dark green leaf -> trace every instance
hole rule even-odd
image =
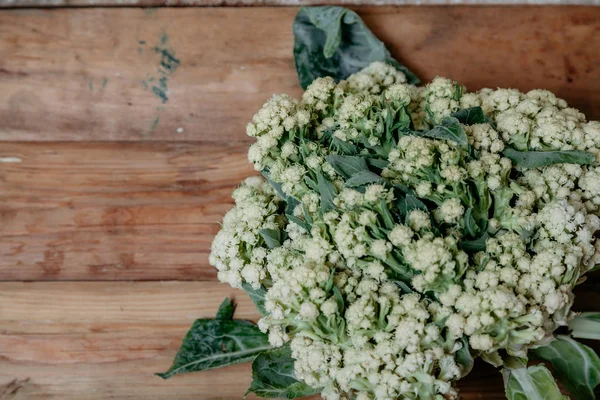
[[[338,173],[347,179],[349,178],[358,172],[364,171],[368,171],[368,167],[365,158],[360,156],[328,155],[326,159]]]
[[[400,289],[401,293],[407,294],[414,293],[413,289],[408,285],[405,282],[397,280],[392,280],[391,282],[393,283]]]
[[[486,242],[490,235],[486,232],[477,239],[469,241],[459,241],[458,245],[460,249],[468,253],[473,253],[481,251],[485,251],[486,247]]]
[[[418,84],[419,80],[411,71],[393,59],[383,43],[374,36],[357,14],[347,8],[332,6],[322,7],[301,7],[294,21],[293,30],[295,39],[294,46],[294,55],[296,68],[300,84],[305,89],[317,77],[330,76],[337,80],[341,80],[358,71],[375,61],[383,61],[388,62],[407,76],[408,83]]]
[[[257,308],[257,309],[262,316],[266,316],[268,313],[265,307],[265,301],[266,289],[262,286],[258,289],[254,289],[249,283],[245,282],[242,285],[242,289],[247,293]]]
[[[321,205],[320,206],[321,212],[324,213],[335,208],[334,201],[337,192],[335,186],[320,173],[319,173],[317,177],[318,179],[317,183],[319,188]]]
[[[314,191],[316,192],[318,191],[318,187],[316,182],[314,180],[307,176],[305,176],[304,180],[307,185]]]
[[[338,306],[338,311],[340,315],[343,315],[343,313],[345,309],[345,303],[341,292],[339,288],[338,287],[334,285],[333,288],[334,297]]]
[[[427,206],[420,200],[415,196],[411,194],[405,194],[407,196],[398,198],[396,202],[399,214],[401,219],[405,219],[410,211],[417,209],[419,209],[423,211],[428,212]]]
[[[459,122],[465,125],[481,124],[486,122],[486,118],[484,113],[481,107],[470,107],[472,108],[462,109],[451,115],[459,121]]]
[[[380,213],[382,217],[384,224],[385,227],[390,230],[394,228],[395,224],[393,217],[391,213],[385,200],[382,198],[381,200],[380,198],[379,209]]]
[[[368,164],[369,165],[375,168],[383,170],[385,168],[389,165],[389,161],[387,160],[373,158],[369,158],[366,160]]]
[[[594,393],[594,389],[600,382],[600,359],[593,349],[578,342],[566,336],[557,336],[556,340],[545,346],[536,349],[530,350],[530,355],[536,359],[549,362],[552,366],[553,373],[569,392],[573,399],[578,400],[588,400],[595,399]]]
[[[448,117],[443,119],[441,125],[436,126],[430,130],[426,132],[422,132],[421,135],[426,137],[443,140],[447,140],[455,142],[462,146],[467,146],[468,142],[466,134],[458,119],[452,117]]]
[[[287,198],[286,203],[285,214],[293,215],[295,208],[301,203],[293,197],[292,198],[291,196]]]
[[[461,368],[461,377],[464,377],[470,373],[474,365],[474,359],[470,352],[469,345],[467,338],[463,336],[462,341],[462,345],[461,349],[457,351],[456,356],[456,360],[458,364]]]
[[[391,253],[393,254],[389,254],[384,262],[391,270],[387,271],[389,280],[399,281],[407,283],[410,283],[414,275],[414,271],[404,264],[398,261],[398,259],[394,256],[394,252]]]
[[[277,229],[263,229],[258,232],[263,239],[268,248],[271,249],[282,246],[282,232]]]
[[[480,228],[477,223],[473,215],[473,208],[469,207],[465,213],[464,219],[465,227],[465,231],[469,236],[473,237],[477,237],[478,233],[479,235]]]
[[[406,111],[408,110],[405,108],[401,108],[396,115],[396,121],[393,126],[392,129],[394,131],[398,130],[404,132],[409,130],[412,120],[411,122],[410,113]]]
[[[234,304],[229,298],[225,298],[218,310],[216,315],[216,319],[227,320],[232,320],[235,308]]]
[[[331,141],[331,146],[344,155],[354,155],[359,153],[359,148],[355,145],[346,141],[343,141],[335,137],[333,137]]]
[[[253,360],[260,352],[271,349],[267,336],[259,330],[257,326],[250,322],[238,320],[200,319],[195,321],[191,328],[186,335],[171,367],[167,372],[156,374],[164,379],[168,379],[173,375],[217,368]]]
[[[286,217],[289,221],[294,223],[303,228],[305,231],[310,232],[311,228],[310,224],[309,224],[305,221],[303,221],[300,219],[290,214],[286,214]]]
[[[263,352],[257,356],[252,365],[252,374],[253,380],[246,394],[253,393],[262,398],[275,398],[294,399],[300,397],[308,396],[320,393],[322,389],[315,389],[296,379],[294,373],[294,360],[291,356],[291,351],[288,344],[283,347]]]
[[[592,164],[595,160],[595,156],[591,153],[584,151],[519,151],[511,148],[507,148],[503,151],[503,155],[511,160],[514,166],[529,169],[542,167],[555,164],[579,164],[583,165],[588,164]]]
[[[568,400],[568,397],[562,395],[556,383],[549,370],[544,365],[535,365],[528,368],[510,369],[506,367],[503,371],[507,400]]]
[[[368,170],[364,170],[356,173],[351,176],[345,183],[345,187],[357,187],[376,182],[381,181],[382,178],[377,174]]]

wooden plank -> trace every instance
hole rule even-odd
[[[189,143],[7,143],[0,146],[0,159],[13,161],[0,164],[0,280],[154,280],[161,279],[196,280],[215,279],[216,273],[207,260],[212,240],[224,213],[232,206],[231,191],[246,177],[255,173],[246,158],[247,146],[189,142]]]
[[[0,283],[0,398],[5,399],[88,399],[188,399],[195,398],[217,400],[241,398],[251,379],[249,365],[243,365],[219,371],[211,371],[164,381],[152,374],[168,368],[178,348],[182,338],[194,319],[213,316],[224,297],[235,297],[237,304],[236,319],[258,319],[255,308],[246,295],[225,285],[215,283],[151,282],[132,283]]]
[[[168,367],[179,345],[182,336],[195,318],[212,317],[223,297],[234,296],[237,303],[236,318],[253,319],[259,318],[251,302],[244,293],[218,283],[165,282],[99,283],[35,282],[31,283],[0,283],[0,398],[21,399],[44,399],[79,400],[84,393],[86,399],[187,399],[228,400],[241,398],[250,381],[250,371],[248,365],[181,376],[165,381],[151,375]],[[461,384],[464,400],[480,398],[503,399],[501,375],[491,367],[483,366]]]
[[[9,10],[0,13],[0,140],[54,141],[59,140],[169,140],[246,141],[243,126],[271,93],[286,92],[296,95],[300,94],[293,66],[291,26],[296,8],[272,8],[110,9]],[[486,86],[510,86],[525,90],[542,87],[552,90],[592,118],[600,118],[600,71],[596,49],[600,47],[600,7],[407,7],[362,7],[357,10],[375,33],[390,46],[391,50],[427,81],[438,74],[452,77],[474,90]],[[167,57],[168,71],[159,67],[163,56]],[[180,60],[177,64],[167,54]]]
[[[554,5],[600,5],[600,0],[376,0],[339,0],[331,2],[320,0],[0,0],[0,8],[23,7],[70,7],[75,6],[82,7],[117,6],[122,7],[126,6],[149,7],[175,7],[179,6],[194,7],[221,6],[287,6],[310,5],[374,5],[451,5],[461,4],[476,5]]]

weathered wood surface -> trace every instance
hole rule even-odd
[[[231,400],[241,398],[251,379],[248,365],[178,377],[165,382],[151,374],[166,369],[193,319],[212,316],[225,295],[238,299],[237,318],[258,318],[246,295],[215,282],[215,271],[206,263],[210,242],[224,213],[231,205],[231,189],[245,177],[255,173],[244,155],[250,142],[243,132],[246,122],[272,92],[299,94],[291,53],[291,26],[296,9],[277,8],[202,9],[77,9],[0,11],[0,282],[0,347],[0,399],[188,399]],[[600,46],[600,8],[580,7],[470,8],[369,7],[357,9],[378,36],[426,80],[438,74],[454,77],[474,89],[485,86],[543,87],[553,90],[593,118],[600,118],[600,73],[597,50]],[[504,399],[501,380],[494,368],[481,366],[461,384],[464,399]],[[578,310],[600,310],[598,273],[577,290]]]
[[[211,241],[225,212],[231,207],[232,188],[254,172],[246,157],[247,145],[196,142],[160,143],[60,143],[0,143],[0,160],[13,161],[0,163],[0,280],[99,280],[214,279],[216,274],[207,261]]]
[[[333,1],[317,0],[0,0],[0,8],[23,7],[67,7],[76,6],[80,7],[117,6],[160,7],[194,6],[198,7],[215,6],[288,6],[311,5],[417,5],[455,5],[459,4],[478,5],[594,5],[600,5],[600,0],[337,0]]]
[[[224,297],[234,297],[237,301],[236,318],[256,320],[257,314],[251,302],[244,293],[221,284],[208,282],[186,283],[181,282],[85,283],[56,282],[52,283],[0,283],[0,347],[2,355],[0,359],[0,399],[65,399],[202,399],[219,400],[240,399],[251,380],[249,365],[184,376],[164,381],[152,374],[168,369],[183,336],[195,318],[212,317]]]
[[[200,8],[184,9],[162,8],[150,10],[109,8],[105,9],[10,10],[0,12],[0,122],[0,140],[40,141],[181,140],[214,141],[247,141],[243,127],[269,95],[281,92],[299,95],[292,57],[292,23],[296,8]],[[474,89],[489,86],[510,86],[526,90],[542,87],[552,90],[593,118],[600,118],[600,68],[596,68],[600,43],[600,7],[364,7],[357,10],[375,33],[388,44],[392,52],[427,80],[439,74],[451,77]],[[166,70],[160,66],[161,58],[169,63]]]

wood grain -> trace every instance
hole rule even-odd
[[[126,6],[149,7],[177,7],[181,6],[190,7],[225,6],[288,6],[311,5],[368,5],[372,4],[383,5],[441,5],[450,4],[455,5],[459,4],[478,5],[525,5],[529,4],[538,5],[544,4],[551,5],[600,5],[600,0],[375,0],[338,0],[334,1],[316,0],[0,0],[0,8],[23,7],[70,7],[75,6],[82,7],[117,6],[122,7]]]
[[[292,57],[293,41],[291,27],[296,8],[264,8],[122,9],[101,9],[9,10],[0,13],[0,116],[0,140],[55,141],[170,140],[247,141],[243,127],[269,95],[281,92],[299,95]],[[526,90],[542,87],[553,91],[593,118],[600,118],[600,68],[595,68],[600,40],[600,7],[359,7],[358,11],[377,36],[386,42],[394,53],[427,81],[437,75],[451,76],[473,90],[486,86],[509,86]],[[178,60],[166,73],[160,66],[164,51]],[[152,91],[163,77],[165,85],[161,89],[168,100]]]
[[[155,282],[105,283],[34,282],[30,283],[0,283],[0,399],[81,399],[83,394],[86,399],[191,399],[228,400],[241,398],[251,379],[249,365],[180,376],[164,382],[152,373],[168,368],[184,334],[194,319],[202,317],[211,317],[224,297],[233,296],[237,302],[236,319],[254,319],[259,318],[251,302],[244,293],[216,283]],[[491,367],[484,366],[461,385],[464,400],[470,400],[484,394],[491,399],[502,399],[500,375]]]
[[[215,279],[216,273],[207,260],[212,239],[224,214],[232,205],[231,192],[245,177],[255,173],[246,158],[247,146],[193,142],[181,143],[5,143],[0,146],[0,159],[16,161],[0,163],[0,280],[167,280]]]
[[[236,318],[255,320],[258,316],[253,305],[244,293],[218,283],[148,282],[124,283],[4,283],[0,284],[0,399],[192,399],[220,400],[241,398],[251,379],[248,365],[179,377],[165,382],[152,373],[168,369],[182,338],[194,319],[213,316],[223,298],[232,297],[237,301]]]

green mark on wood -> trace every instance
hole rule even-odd
[[[153,8],[149,7],[151,8],[145,8],[144,11],[146,15],[153,15],[155,13],[156,9],[157,8]]]
[[[150,131],[151,132],[155,129],[158,124],[160,120],[160,115],[157,115],[154,120],[151,126]]]
[[[152,48],[154,52],[160,55],[160,61],[157,70],[157,74],[153,76],[149,76],[141,82],[145,89],[151,89],[152,93],[158,97],[164,105],[168,100],[168,79],[173,72],[177,69],[181,61],[175,55],[173,49],[168,46],[168,36],[164,31],[159,38],[160,43]],[[143,51],[143,46],[146,45],[146,41],[142,40],[138,40],[138,51],[141,55]]]
[[[88,82],[88,87],[91,92],[93,92],[93,79],[89,79]]]
[[[105,76],[102,82],[102,88],[105,88],[108,82],[108,80]]]
[[[169,74],[175,70],[179,66],[180,60],[173,55],[169,50],[160,48],[155,46],[154,51],[157,53],[161,54],[161,59],[160,66],[165,70],[164,73]]]
[[[160,99],[161,97],[162,102],[165,103],[168,101],[168,98],[165,92],[161,87],[157,86],[153,86],[152,88],[152,92],[156,94]]]

